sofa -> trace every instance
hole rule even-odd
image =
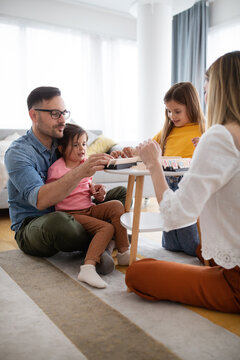
[[[95,153],[101,152],[105,152],[109,153],[114,150],[121,150],[125,146],[133,145],[132,146],[138,145],[136,142],[128,143],[125,142],[117,143],[111,139],[108,138],[103,135],[101,130],[87,130],[88,134],[88,155]],[[118,186],[123,186],[127,187],[127,183],[128,179],[127,175],[120,175],[110,174],[103,171],[99,171],[93,176],[93,181],[98,184],[104,184],[107,190],[111,189]],[[4,154],[6,150],[12,142],[20,136],[25,134],[27,130],[25,129],[0,129],[0,161],[3,165],[4,159]],[[0,209],[4,209],[8,208],[7,180],[5,172],[1,171],[1,177],[2,189],[0,189]],[[150,176],[145,178],[143,193],[143,197],[147,198],[155,196],[153,185]]]

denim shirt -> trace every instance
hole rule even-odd
[[[38,191],[44,185],[46,181],[48,169],[57,158],[56,147],[57,149],[57,145],[54,141],[50,150],[43,145],[36,137],[31,129],[23,136],[13,142],[7,150],[5,154],[5,163],[8,173],[8,197],[10,217],[12,222],[11,229],[16,232],[19,230],[25,218],[32,217],[38,217],[55,210],[53,206],[41,211],[36,208],[37,203]]]

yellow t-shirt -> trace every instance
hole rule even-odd
[[[186,158],[192,157],[195,148],[192,142],[192,138],[196,137],[200,137],[202,134],[199,125],[194,123],[189,123],[182,127],[173,127],[167,139],[164,153],[163,156],[180,156]],[[152,138],[160,144],[161,135],[162,131],[161,131]]]

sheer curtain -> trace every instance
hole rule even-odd
[[[189,81],[193,83],[197,89],[199,93],[202,105],[204,107],[203,85],[204,83],[204,74],[206,70],[206,57],[207,41],[208,19],[208,6],[206,0],[201,0],[189,9],[173,17],[173,27],[172,50],[173,57],[172,64],[172,84],[183,81]]]
[[[67,108],[71,111],[72,119],[88,129],[101,129],[105,135],[117,141],[122,140],[137,140],[138,134],[131,130],[137,127],[137,47],[135,42],[130,40],[106,38],[101,36],[84,33],[71,29],[57,28],[45,25],[26,22],[19,20],[0,17],[0,46],[1,50],[0,65],[0,96],[2,101],[1,114],[1,127],[8,128],[29,128],[31,124],[27,111],[26,100],[29,93],[33,88],[44,85],[60,87]]]

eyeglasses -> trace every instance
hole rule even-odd
[[[40,109],[33,109],[36,111],[45,112],[49,112],[52,118],[55,119],[59,119],[63,114],[64,119],[67,120],[70,116],[70,111],[64,110],[65,111],[56,110]]]

